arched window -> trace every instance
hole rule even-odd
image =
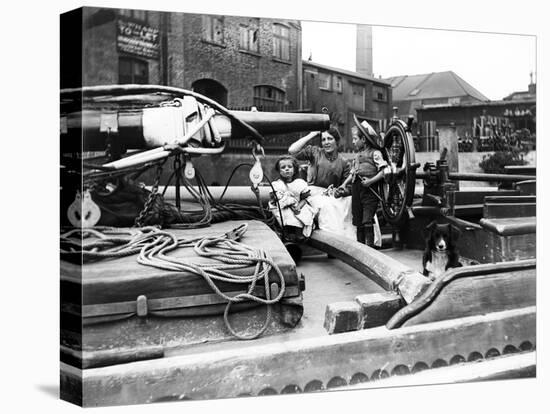
[[[192,90],[209,98],[217,102],[223,106],[227,106],[227,89],[220,83],[214,80],[210,79],[201,79],[196,81],[192,85]]]
[[[258,85],[254,87],[254,106],[256,106],[258,110],[263,111],[283,111],[285,103],[285,92],[278,88],[268,85]]]

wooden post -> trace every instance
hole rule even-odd
[[[456,128],[453,123],[449,126],[443,126],[439,128],[439,147],[441,152],[447,147],[447,157],[446,157],[449,168],[449,173],[457,172],[459,171],[458,148],[458,138]],[[457,182],[457,190],[459,190],[458,181]]]

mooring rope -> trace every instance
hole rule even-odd
[[[169,232],[153,227],[145,227],[138,229],[123,230],[114,228],[95,228],[71,230],[61,235],[61,255],[67,257],[82,257],[83,261],[122,257],[138,254],[137,260],[140,264],[168,271],[189,272],[202,276],[213,291],[227,302],[224,312],[224,321],[229,333],[240,339],[254,339],[263,334],[269,325],[271,318],[271,305],[280,301],[285,291],[285,280],[280,268],[263,249],[254,248],[239,241],[247,230],[248,224],[243,224],[221,235],[190,239],[180,238]],[[259,331],[249,336],[242,335],[234,330],[229,321],[229,312],[232,305],[247,300],[266,305],[267,309],[265,323]],[[184,259],[167,255],[176,248],[192,247],[197,255],[215,260],[221,263],[196,264]],[[248,285],[246,291],[233,296],[226,295],[215,283],[224,282]],[[278,278],[279,288],[276,297],[272,298],[269,275],[273,268]],[[263,278],[265,298],[253,294],[255,287]],[[254,266],[253,273],[242,275],[231,273],[232,270],[248,268]],[[98,239],[85,244],[80,242],[89,236]]]

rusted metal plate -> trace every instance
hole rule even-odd
[[[391,330],[382,327],[335,335],[256,346],[251,344],[225,351],[199,353],[80,371],[82,375],[84,397],[83,406],[94,406],[148,403],[158,401],[186,399],[204,399],[292,392],[311,391],[378,379],[402,373],[415,372],[424,368],[439,367],[462,361],[470,361],[497,356],[511,350],[531,350],[536,342],[536,322],[535,307],[524,308]],[[62,365],[62,386],[75,381],[74,369]]]

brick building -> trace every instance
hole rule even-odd
[[[332,120],[342,132],[345,147],[351,147],[350,131],[352,113],[370,121],[376,129],[383,129],[390,115],[392,96],[389,83],[368,75],[302,61],[301,23],[296,20],[211,15],[105,8],[85,7],[70,13],[78,24],[69,28],[66,20],[62,26],[62,56],[82,47],[81,79],[73,73],[62,73],[61,87],[132,83],[168,85],[196,91],[213,99],[230,109],[248,110],[253,106],[262,111],[305,111],[320,112],[323,107],[328,108]],[[279,152],[284,150],[297,135],[271,136],[265,149]],[[358,48],[361,49],[371,32],[364,30],[358,33]],[[229,149],[237,150],[247,144],[242,140],[230,141]],[[371,59],[372,52],[369,48],[362,59]]]
[[[301,22],[294,20],[272,19],[133,10],[85,7],[76,11],[81,14],[82,46],[82,86],[123,83],[160,84],[195,90],[206,95],[231,108],[256,106],[261,110],[293,110],[301,108]],[[62,75],[61,88],[73,86],[71,77]],[[79,34],[66,32],[61,35],[63,47],[63,37]]]
[[[350,129],[353,124],[353,113],[359,118],[368,120],[377,131],[386,129],[388,120],[391,116],[392,100],[392,90],[389,82],[369,76],[358,73],[323,65],[309,61],[303,61],[303,102],[305,110],[316,112],[321,112],[323,108],[327,108],[331,120],[338,128],[342,135],[342,146],[346,149],[351,149],[351,136]]]

